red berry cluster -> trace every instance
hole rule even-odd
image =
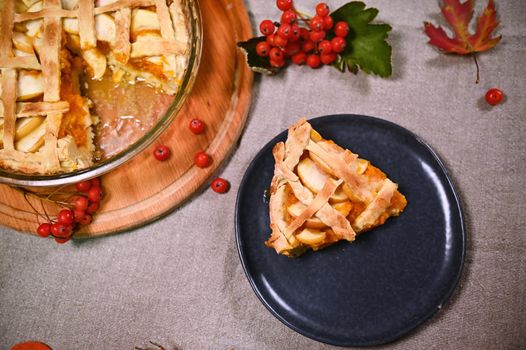
[[[45,237],[54,236],[56,243],[65,243],[70,240],[75,229],[80,225],[89,225],[92,221],[92,216],[96,213],[99,208],[100,202],[103,196],[99,177],[93,179],[79,182],[75,184],[76,193],[70,202],[70,207],[60,211],[55,219],[49,219],[48,222],[40,224],[37,229],[37,234],[41,237]]]
[[[347,43],[345,39],[349,33],[349,25],[343,21],[334,24],[328,5],[322,2],[317,4],[315,16],[307,19],[300,15],[294,8],[292,0],[277,0],[277,6],[282,12],[280,23],[275,23],[268,19],[261,21],[259,29],[267,39],[258,43],[256,47],[256,53],[262,57],[269,57],[271,67],[279,68],[284,67],[288,58],[296,65],[306,64],[312,68],[318,68],[323,65],[329,65],[336,61],[338,54],[344,51]],[[302,21],[305,26],[299,26]]]

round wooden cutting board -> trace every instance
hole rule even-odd
[[[252,31],[243,0],[200,0],[204,39],[201,63],[193,90],[172,125],[150,147],[127,163],[102,177],[102,185],[106,195],[93,223],[84,227],[74,235],[77,239],[120,232],[143,225],[156,219],[174,208],[190,196],[206,182],[237,142],[245,123],[250,103],[253,74],[246,64],[244,56],[236,46],[236,41],[250,39]],[[34,233],[38,224],[35,213],[21,192],[5,185],[0,185],[0,223],[20,231]],[[194,166],[194,154],[203,149],[214,159],[212,165],[205,169]],[[152,154],[154,146],[164,144],[171,148],[172,154],[168,161],[162,162],[156,160]],[[195,135],[191,133],[188,126],[191,119],[197,117],[206,122],[205,134]],[[48,213],[57,213],[59,209],[47,206]],[[29,201],[35,206],[42,204],[34,200]]]

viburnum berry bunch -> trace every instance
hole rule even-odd
[[[267,38],[256,45],[256,54],[262,57],[269,57],[270,66],[280,68],[284,66],[289,58],[296,65],[306,64],[313,69],[334,63],[347,44],[345,39],[349,33],[349,25],[344,21],[340,21],[335,24],[331,16],[329,6],[323,2],[317,3],[315,10],[317,14],[313,17],[307,17],[295,10],[292,0],[277,0],[277,6],[282,12],[280,22],[273,22],[268,19],[261,21],[259,28],[261,33]]]
[[[289,63],[297,65],[307,65],[312,68],[318,68],[324,65],[331,65],[343,72],[347,70],[356,74],[360,69],[367,73],[387,77],[392,74],[391,59],[391,48],[386,40],[391,27],[386,24],[375,24],[371,23],[378,14],[378,10],[374,8],[367,8],[362,1],[354,1],[346,4],[332,12],[328,4],[324,2],[318,3],[315,7],[315,14],[310,16],[297,9],[294,0],[276,0],[276,6],[280,12],[279,21],[264,19],[259,24],[259,30],[262,35],[237,44],[247,54],[247,63],[254,71],[269,74],[276,74]]]
[[[37,235],[44,238],[53,237],[57,243],[61,244],[65,243],[71,239],[76,231],[82,226],[89,225],[92,221],[94,216],[99,209],[103,195],[100,178],[95,178],[90,180],[81,181],[75,184],[75,189],[70,191],[64,188],[59,188],[50,193],[42,192],[35,192],[28,189],[21,189],[26,199],[28,194],[43,201],[49,201],[59,205],[62,208],[55,217],[50,216],[46,211],[42,214],[28,201],[35,212],[39,221],[43,218],[44,222],[39,224],[36,230]]]

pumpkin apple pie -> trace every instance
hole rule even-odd
[[[309,249],[317,250],[343,240],[352,242],[358,234],[372,229],[383,224],[390,216],[399,216],[407,205],[406,197],[399,192],[397,184],[392,181],[379,169],[357,155],[331,141],[322,138],[304,118],[289,128],[287,141],[277,143],[273,149],[275,168],[270,191],[270,227],[272,231],[270,238],[266,242],[267,246],[275,249],[277,253],[289,256],[297,256]]]
[[[93,113],[94,107],[85,90],[86,80],[98,80],[109,74],[114,83],[143,81],[164,94],[173,95],[177,92],[188,63],[190,44],[188,21],[186,10],[186,0],[0,0],[0,167],[13,171],[31,174],[53,174],[81,169],[92,166],[97,147],[94,143],[94,126],[99,118]]]

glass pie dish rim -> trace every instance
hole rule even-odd
[[[181,84],[175,95],[174,100],[156,124],[137,140],[115,155],[95,163],[90,167],[70,172],[46,175],[40,174],[28,174],[13,172],[0,167],[0,184],[41,187],[67,185],[80,181],[100,176],[111,171],[128,162],[148,147],[167,129],[176,118],[193,88],[199,68],[201,60],[203,40],[203,31],[201,11],[198,0],[187,0],[186,4],[189,11],[189,21],[191,37],[190,52],[188,59],[188,64],[184,73]]]

